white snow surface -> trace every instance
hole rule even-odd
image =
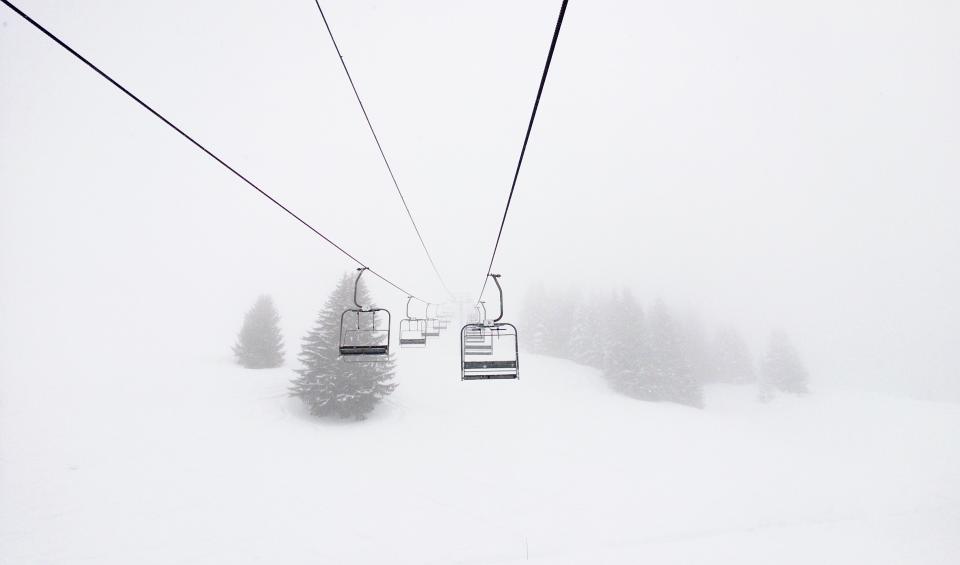
[[[917,401],[852,391],[818,390],[805,397],[780,397],[767,404],[756,403],[750,387],[709,387],[705,410],[633,400],[610,391],[597,371],[560,360],[527,354],[521,358],[521,381],[460,383],[455,331],[424,349],[398,351],[400,388],[363,423],[313,419],[286,391],[295,361],[277,370],[243,370],[224,357],[187,357],[176,363],[83,359],[6,359],[0,370],[0,562],[4,564],[333,563],[421,564],[534,562],[538,564],[729,563],[956,564],[960,555],[960,405]]]

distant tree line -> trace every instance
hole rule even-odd
[[[758,384],[761,399],[769,399],[776,390],[797,393],[806,392],[807,373],[796,351],[781,331],[771,337],[769,349],[757,371],[747,343],[738,331],[729,327],[720,328],[709,338],[696,316],[679,316],[658,299],[647,310],[625,289],[603,295],[552,291],[539,284],[529,291],[522,315],[523,342],[528,351],[566,359],[600,369],[612,388],[626,395],[643,400],[675,402],[697,407],[703,407],[703,386],[711,383]]]
[[[556,292],[539,285],[531,289],[521,316],[521,342],[528,351],[566,359],[599,369],[615,391],[643,400],[675,402],[702,408],[704,385],[712,383],[755,384],[761,400],[768,400],[777,392],[807,393],[808,371],[784,332],[774,332],[757,371],[747,343],[738,331],[729,327],[719,328],[710,338],[696,315],[679,316],[660,299],[646,309],[626,290],[586,296],[578,292]],[[301,399],[313,415],[363,419],[395,388],[393,355],[381,362],[346,363],[340,358],[338,348],[340,313],[353,305],[353,276],[345,273],[319,313],[315,326],[304,336],[296,376],[291,382],[290,394]],[[273,368],[283,366],[284,356],[279,314],[269,296],[260,296],[246,316],[233,351],[238,363],[247,368]],[[362,280],[357,292],[363,304],[371,302]]]

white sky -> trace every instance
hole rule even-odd
[[[818,380],[900,390],[925,397],[960,399],[960,108],[960,6],[957,2],[817,1],[800,3],[571,1],[497,263],[515,315],[524,289],[538,279],[605,288],[628,285],[645,301],[661,295],[674,305],[697,307],[709,321],[739,325],[758,349],[771,326],[791,332]],[[306,329],[337,275],[353,266],[5,8],[0,8],[0,352],[10,357],[45,350],[51,339],[82,352],[110,344],[190,351],[226,347],[256,293],[272,292],[286,318]],[[442,297],[380,159],[311,0],[276,2],[140,2],[19,0],[19,6],[370,265],[420,295]],[[450,286],[472,296],[481,284],[558,10],[559,1],[489,2],[338,0],[323,5],[415,216]],[[404,297],[374,284],[380,302],[401,310]]]

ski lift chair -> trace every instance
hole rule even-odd
[[[516,327],[512,324],[499,321],[503,316],[502,289],[498,281],[499,275],[491,275],[500,293],[500,315],[492,321],[486,320],[484,315],[479,322],[466,324],[461,330],[461,380],[487,380],[518,379],[519,373],[518,336]]]
[[[438,324],[439,320],[436,318],[431,318],[429,315],[429,308],[430,304],[427,304],[425,311],[424,329],[423,334],[426,337],[438,337],[440,334],[440,329]]]
[[[339,352],[341,356],[370,361],[381,360],[389,355],[391,316],[389,310],[373,307],[365,308],[357,302],[357,289],[360,278],[367,267],[358,268],[359,273],[355,281],[354,301],[356,308],[349,309],[343,312],[341,316],[339,346]]]
[[[426,346],[426,325],[424,320],[411,317],[409,313],[409,305],[413,297],[409,295],[406,309],[407,317],[401,320],[399,326],[399,341],[401,348],[421,348]]]
[[[440,330],[444,330],[448,329],[450,320],[450,316],[446,308],[441,306],[437,306],[436,316],[437,320],[437,325]]]

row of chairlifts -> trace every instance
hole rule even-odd
[[[439,314],[439,307],[428,303],[425,309],[424,318],[415,318],[410,315],[410,303],[414,297],[409,296],[406,307],[406,317],[400,321],[399,330],[399,341],[401,348],[421,348],[427,346],[427,338],[438,337],[443,329],[447,328],[447,320]],[[430,306],[435,306],[435,317],[430,316]]]
[[[341,315],[339,349],[339,353],[345,360],[366,361],[380,361],[389,357],[391,340],[391,313],[384,308],[366,307],[358,303],[358,290],[360,278],[367,268],[357,268],[358,274],[355,280],[354,296],[353,300],[356,307],[345,310]],[[447,328],[449,323],[447,316],[439,312],[439,306],[427,304],[424,318],[413,318],[408,311],[412,297],[408,297],[407,308],[407,317],[400,322],[400,347],[424,347],[428,337],[436,337],[440,335],[440,331]],[[430,317],[430,305],[435,307],[435,317]]]
[[[476,307],[477,321],[463,326],[461,330],[461,380],[485,380],[518,379],[519,373],[518,337],[516,326],[500,321],[503,317],[503,293],[498,274],[490,274],[499,291],[500,307],[499,315],[493,320],[488,319],[485,305],[482,301]],[[341,317],[339,351],[344,360],[375,362],[388,358],[390,352],[391,334],[391,315],[388,310],[371,306],[365,307],[357,302],[357,292],[360,278],[367,267],[358,268],[354,291],[354,303],[356,307],[345,310]],[[407,297],[406,316],[399,324],[399,341],[401,348],[421,348],[427,346],[427,338],[439,336],[441,331],[448,328],[449,318],[437,305],[427,304],[423,318],[411,317],[409,309],[413,297]],[[434,316],[430,317],[430,306],[435,306]]]

